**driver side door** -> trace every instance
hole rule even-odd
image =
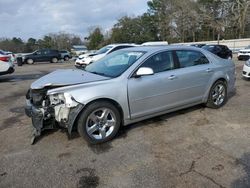
[[[140,67],[148,67],[153,69],[154,73],[153,75],[150,75],[138,77],[132,76],[128,81],[128,95],[131,117],[131,119],[139,118],[143,116],[152,114],[166,110],[174,107],[177,105],[176,103],[179,99],[178,91],[180,87],[176,82],[177,78],[175,74],[177,66],[174,60],[172,51],[164,51],[156,54],[152,56],[143,63]]]

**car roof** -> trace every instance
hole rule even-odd
[[[124,46],[140,46],[134,43],[118,43],[116,44],[112,44],[106,45],[111,47]]]
[[[123,49],[121,50],[128,51],[142,51],[152,53],[163,50],[190,50],[201,51],[201,49],[196,47],[191,46],[175,45],[168,45],[164,46],[139,46]]]

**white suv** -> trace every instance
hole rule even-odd
[[[10,74],[14,72],[14,64],[12,60],[11,62],[11,56],[6,54],[5,52],[0,50],[0,75]]]
[[[108,54],[109,54],[117,50],[124,49],[124,48],[135,47],[139,45],[133,44],[127,44],[123,43],[125,44],[112,44],[105,46],[94,53],[93,54],[89,54],[85,57],[80,60],[78,60],[75,62],[75,66],[78,67],[85,66],[98,60],[102,58]]]
[[[238,60],[248,60],[250,57],[250,45],[248,46],[244,49],[240,50],[238,53]]]

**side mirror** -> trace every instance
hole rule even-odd
[[[153,69],[148,67],[142,67],[138,69],[135,75],[135,77],[139,77],[149,75],[153,75],[154,73]]]

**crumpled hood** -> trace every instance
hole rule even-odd
[[[107,77],[106,77],[87,72],[82,70],[76,69],[61,69],[53,72],[42,77],[31,84],[31,89],[41,89],[47,86],[48,87],[66,86],[79,84],[97,81],[106,80],[111,78]]]

